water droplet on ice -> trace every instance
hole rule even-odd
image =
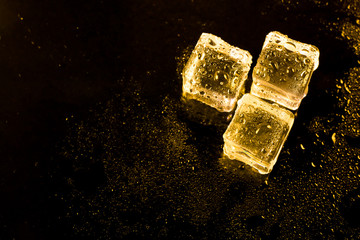
[[[280,46],[278,46],[277,45],[276,50],[281,51],[283,50],[283,48],[280,44]]]
[[[216,44],[212,39],[209,39],[209,44],[213,46],[217,45]]]
[[[300,76],[303,78],[309,73],[307,71],[303,71],[305,72],[302,72]]]
[[[272,66],[274,70],[278,70],[279,66],[280,65],[276,62],[271,62],[271,66]]]

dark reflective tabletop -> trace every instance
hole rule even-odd
[[[312,0],[298,1],[279,0],[269,1],[205,1],[201,0],[175,1],[67,1],[1,0],[0,5],[0,70],[1,74],[0,103],[0,186],[1,202],[0,215],[0,239],[276,239],[360,239],[360,140],[360,2],[355,0],[323,1]],[[252,54],[254,67],[267,33],[277,30],[294,39],[317,46],[320,51],[320,65],[312,77],[307,95],[296,114],[294,125],[272,172],[268,175],[259,175],[246,165],[223,158],[223,134],[227,125],[205,125],[189,119],[180,100],[182,83],[181,72],[202,32],[207,32],[219,36],[230,44],[247,50]]]

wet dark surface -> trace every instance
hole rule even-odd
[[[1,0],[0,5],[0,65],[1,73],[0,106],[1,152],[0,183],[1,204],[0,215],[0,239],[271,239],[356,239],[360,237],[360,173],[359,169],[360,153],[360,5],[357,1],[242,1],[104,1],[13,1]],[[320,51],[320,65],[313,75],[307,96],[301,104],[293,128],[270,176],[259,176],[248,168],[222,158],[224,125],[206,126],[188,120],[181,105],[181,70],[201,33],[209,32],[219,36],[231,44],[250,51],[256,61],[267,33],[275,29],[297,40],[316,45]]]

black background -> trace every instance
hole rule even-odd
[[[329,239],[358,238],[360,229],[359,150],[359,93],[358,89],[359,69],[360,4],[356,1],[201,1],[49,1],[14,1],[0,0],[0,70],[1,74],[0,103],[0,174],[1,184],[0,239],[213,239],[295,239]],[[320,66],[313,74],[308,93],[299,110],[292,130],[272,173],[267,178],[257,175],[245,167],[238,167],[221,159],[223,127],[205,126],[188,120],[181,112],[181,71],[201,32],[213,33],[233,45],[248,50],[256,61],[267,33],[275,29],[297,40],[316,45],[320,50]]]

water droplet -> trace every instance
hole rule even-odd
[[[248,107],[248,110],[249,112],[253,112],[254,111],[254,107],[250,105],[246,106]]]
[[[223,85],[225,81],[226,83],[228,80],[228,74],[222,71],[216,71],[214,75],[214,79],[217,81],[220,81],[220,84]]]
[[[336,133],[333,133],[331,138],[334,144],[336,143]]]
[[[305,77],[308,73],[309,72],[306,71],[302,72],[300,76],[303,78],[305,78]]]
[[[310,64],[311,60],[309,58],[305,58],[304,61],[305,64]]]
[[[212,39],[209,39],[209,44],[213,46],[217,45],[216,44]]]
[[[302,49],[300,52],[300,54],[305,55],[309,54],[309,51],[306,49]]]
[[[231,57],[235,58],[236,59],[241,59],[243,58],[243,54],[242,56],[240,49],[234,48],[232,49],[231,49],[229,53]]]
[[[278,70],[279,66],[278,62],[272,62],[270,63],[271,67],[275,70]]]
[[[291,42],[287,42],[286,41],[285,46],[288,50],[294,51],[296,48],[295,44]]]
[[[288,67],[286,71],[287,75],[288,74],[291,78],[295,72],[295,69],[291,67]]]
[[[226,119],[228,121],[230,121],[232,118],[232,114],[229,114]]]
[[[233,75],[237,77],[239,77],[241,72],[241,70],[237,69],[235,71],[234,69]]]
[[[276,47],[276,50],[279,51],[283,51],[283,46],[280,45]]]

